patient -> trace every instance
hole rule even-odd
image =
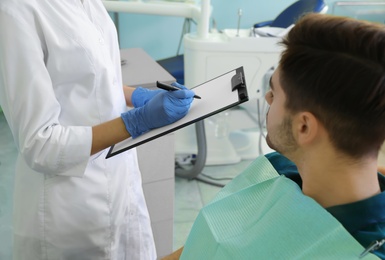
[[[380,147],[385,138],[385,30],[383,26],[346,18],[310,13],[301,19],[282,42],[285,48],[278,66],[271,79],[271,88],[265,97],[270,107],[267,117],[267,143],[278,152],[259,157],[242,173],[220,191],[211,203],[202,209],[193,226],[184,247],[163,259],[315,259],[356,259],[362,256],[366,259],[385,258],[384,240],[385,234],[385,178],[377,172],[377,159]]]

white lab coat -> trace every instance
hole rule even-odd
[[[116,118],[126,109],[122,88],[119,50],[114,26],[100,0],[0,0],[0,102],[14,137],[19,153],[16,167],[14,205],[14,258],[31,260],[54,259],[155,259],[156,255],[149,217],[144,198],[135,149],[106,160],[106,150],[90,157],[92,133],[91,126]]]

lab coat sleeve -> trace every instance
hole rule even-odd
[[[12,132],[17,148],[27,163],[33,170],[46,174],[70,176],[82,176],[87,165],[90,154],[92,138],[92,128],[88,126],[62,126],[58,119],[61,111],[61,107],[55,96],[49,74],[45,65],[44,37],[32,12],[10,9],[0,4],[0,103]]]

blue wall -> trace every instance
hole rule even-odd
[[[176,55],[181,36],[184,19],[177,17],[171,17],[151,15],[141,15],[137,14],[121,13],[119,16],[120,40],[121,48],[129,48],[138,47],[142,48],[151,56],[156,60],[169,57]],[[296,0],[278,0],[274,1],[258,0],[212,0],[211,4],[213,8],[213,12],[211,16],[211,21],[215,19],[218,29],[233,28],[237,28],[238,18],[238,9],[242,8],[241,28],[250,28],[255,22],[273,19],[284,9]],[[385,13],[376,14],[363,14],[355,18],[384,22],[382,17],[385,17]],[[353,16],[354,11],[366,9],[364,7],[343,9],[339,7],[336,13],[340,15]],[[336,0],[325,0],[329,7],[329,13],[331,12],[332,6]]]
[[[141,47],[151,56],[156,60],[173,56],[177,53],[179,41],[180,41],[184,19],[177,17],[172,17],[123,13],[119,15],[120,39],[121,48],[126,48]],[[233,28],[237,28],[238,16],[238,9],[242,8],[241,28],[250,28],[255,22],[272,19],[295,0],[268,1],[262,0],[212,0],[211,3],[213,8],[213,12],[210,20],[215,19],[218,29]]]

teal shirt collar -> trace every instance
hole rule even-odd
[[[382,191],[380,194],[364,200],[352,203],[330,207],[330,208],[325,209],[330,213],[340,222],[351,235],[365,247],[369,246],[371,242],[385,238],[385,193],[384,189],[385,185],[385,177],[379,173],[378,177]],[[374,252],[380,259],[385,259],[385,248],[383,245],[380,249]]]

